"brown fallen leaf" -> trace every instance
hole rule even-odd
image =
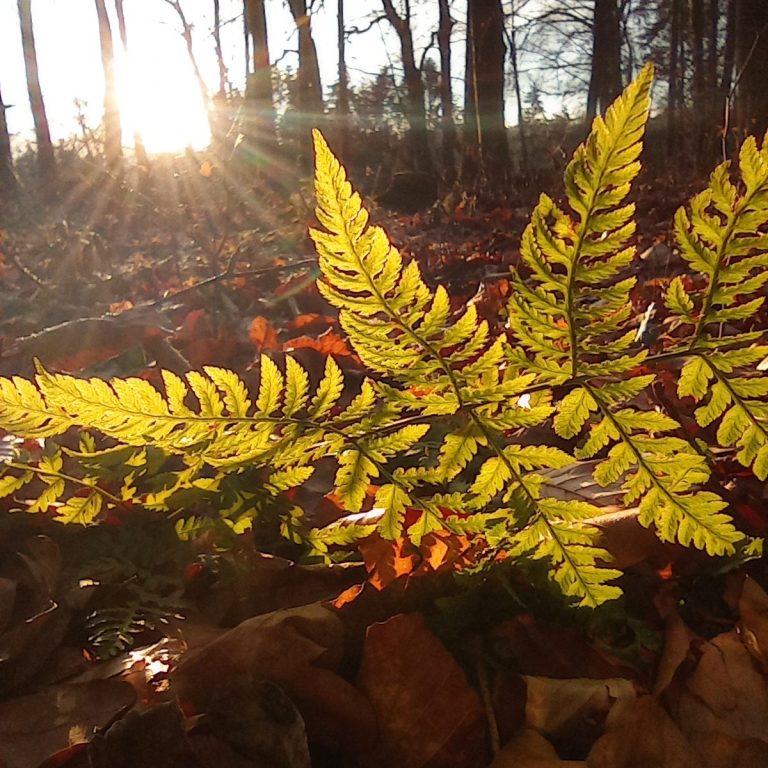
[[[606,721],[606,731],[594,744],[587,758],[586,765],[590,768],[647,768],[652,765],[667,768],[699,768],[702,764],[702,756],[685,737],[669,715],[652,696],[642,696],[636,699],[627,699],[617,702],[610,712]]]
[[[580,760],[561,760],[554,748],[544,737],[535,730],[530,728],[525,728],[509,741],[497,755],[489,768],[587,768],[587,763]]]
[[[704,737],[703,741],[698,745],[700,753],[705,757],[700,765],[704,768],[765,768],[768,764],[768,743],[757,739],[736,740],[719,732],[714,732]]]
[[[499,623],[492,632],[493,648],[504,658],[514,658],[516,672],[525,675],[564,678],[589,678],[602,679],[616,677],[631,677],[635,674],[632,669],[611,658],[594,646],[582,631],[558,624],[552,624],[536,619],[533,615],[523,613],[510,620]]]
[[[752,657],[742,642],[737,631],[732,630],[701,646],[698,663],[688,678],[684,680],[676,696],[670,696],[670,712],[682,731],[692,743],[697,743],[716,731],[737,740],[755,739],[768,740],[768,683],[758,669]]]
[[[177,768],[181,765],[197,768],[186,737],[183,714],[174,701],[152,706],[145,712],[132,711],[109,727],[105,733],[95,735],[88,747],[89,768]]]
[[[335,613],[319,604],[311,604],[297,608],[278,611],[249,619],[189,656],[183,658],[172,674],[173,685],[181,700],[193,704],[198,711],[204,711],[212,695],[229,681],[244,679],[263,679],[278,683],[296,704],[304,719],[310,739],[354,752],[366,748],[375,737],[375,719],[369,703],[359,691],[335,672],[343,655],[344,627]]]
[[[386,768],[473,768],[487,765],[484,713],[480,699],[456,661],[437,638],[427,629],[423,615],[414,613],[397,615],[384,623],[372,625],[367,632],[359,676],[359,685],[371,701],[378,720],[380,736],[363,763],[367,766]]]
[[[599,680],[584,678],[564,679],[524,676],[527,687],[526,723],[554,740],[570,738],[572,734],[584,734],[587,723],[601,723],[616,701],[636,698],[637,694],[633,681],[622,678],[614,678]]]
[[[54,686],[38,693],[0,703],[0,764],[4,763],[10,768],[35,768],[50,755],[75,743],[88,741],[97,729],[105,727],[118,715],[131,707],[135,700],[135,691],[128,683],[117,681],[97,681],[83,684]]]
[[[8,695],[16,691],[37,673],[60,644],[69,624],[70,610],[57,594],[62,558],[58,545],[47,536],[33,536],[25,540],[23,550],[18,551],[3,565],[9,578],[3,580],[4,606],[0,606],[0,610],[7,615],[6,628],[0,632],[0,694]]]
[[[747,576],[744,581],[739,602],[741,637],[747,649],[758,663],[764,672],[768,671],[768,596],[759,584],[751,578]]]
[[[691,645],[698,637],[683,621],[678,612],[677,601],[673,593],[661,591],[654,602],[665,623],[664,647],[656,671],[656,677],[652,691],[655,696],[661,696],[670,685],[682,663],[688,656]]]
[[[224,742],[235,750],[236,754],[246,758],[253,767],[296,768],[310,768],[310,757],[304,723],[294,704],[278,685],[262,680],[251,684],[235,681],[216,692],[199,724],[193,731],[201,752],[196,749],[194,740],[190,739],[193,751],[197,754],[199,762],[208,768],[221,768],[221,764],[203,758],[211,751],[211,737]],[[198,737],[210,737],[204,741]]]
[[[279,344],[276,331],[268,319],[262,316],[254,317],[249,326],[248,334],[252,344],[260,352],[267,350],[275,350],[279,348]]]

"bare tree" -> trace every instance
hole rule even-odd
[[[414,170],[432,173],[433,165],[427,132],[427,126],[425,102],[425,92],[421,71],[416,62],[411,24],[411,7],[410,0],[404,0],[404,9],[402,17],[396,10],[392,0],[382,0],[385,17],[391,24],[399,39],[404,73],[406,115],[409,125],[410,160]]]
[[[444,181],[451,184],[456,178],[456,158],[457,138],[454,114],[452,85],[451,36],[454,21],[451,15],[450,0],[439,0],[439,19],[437,37],[440,59],[440,94],[442,138],[442,169]]]
[[[208,118],[211,135],[215,132],[211,114],[210,103],[210,94],[195,54],[193,40],[193,29],[179,0],[165,0],[175,11],[182,27],[181,33],[186,45],[187,52],[193,71],[203,105]]]
[[[465,114],[466,138],[464,177],[478,174],[496,182],[503,182],[510,168],[510,158],[504,118],[504,64],[505,60],[504,29],[504,18],[500,0],[468,0],[467,75]]]
[[[252,42],[252,53],[253,71],[249,78],[246,94],[246,114],[245,129],[246,137],[254,144],[259,144],[273,151],[276,147],[276,137],[274,99],[271,77],[270,54],[268,45],[265,0],[244,0],[247,29]]]
[[[323,113],[322,87],[316,47],[312,34],[310,8],[306,0],[287,0],[298,34],[299,67],[298,72],[298,104],[300,116],[300,142],[305,161],[311,163],[311,127],[317,125]]]
[[[348,71],[346,61],[346,50],[345,7],[345,0],[337,0],[337,36],[338,58],[338,90],[336,108],[336,119],[338,124],[339,146],[340,155],[344,160],[349,144],[349,119],[350,115]]]
[[[679,114],[684,101],[684,90],[683,83],[684,69],[683,64],[685,23],[684,0],[671,0],[670,13],[668,90],[667,109],[667,153],[669,162],[676,162],[678,157],[679,141]]]
[[[525,115],[521,90],[516,23],[516,16],[517,8],[514,0],[512,0],[510,15],[510,29],[508,37],[509,43],[509,52],[511,64],[517,110],[518,128],[520,143],[522,171],[527,173],[529,166],[528,145],[525,127]]]
[[[122,162],[122,139],[121,116],[116,91],[116,83],[114,67],[114,51],[111,27],[106,8],[105,0],[95,0],[95,4],[98,20],[101,56],[104,79],[104,110],[103,119],[105,156],[108,167],[116,167]]]
[[[55,178],[56,172],[55,161],[49,126],[40,84],[33,25],[31,0],[18,0],[18,5],[28,93],[34,123],[37,146],[37,156],[39,172],[41,179],[51,181]]]
[[[220,0],[213,0],[214,14],[214,19],[213,34],[219,77],[219,85],[218,96],[223,99],[226,96],[227,86],[227,71],[223,55],[221,41],[221,25]]]
[[[18,186],[18,182],[14,173],[10,137],[5,114],[8,107],[4,103],[0,92],[0,197],[15,192]]]
[[[768,67],[768,3],[763,0],[736,0],[735,37],[736,94],[735,109],[735,126],[743,132],[762,136],[768,128],[768,83],[765,78]]]
[[[586,114],[587,119],[590,123],[598,112],[603,112],[622,91],[621,61],[621,43],[620,16],[617,0],[595,0],[594,8],[592,60]]]

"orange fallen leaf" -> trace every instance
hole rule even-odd
[[[479,696],[469,684],[463,670],[435,635],[428,630],[421,614],[400,614],[381,624],[375,624],[368,628],[359,676],[359,685],[370,701],[377,716],[380,736],[362,764],[375,768],[479,768],[488,764],[484,714]]]
[[[296,349],[305,348],[311,348],[325,355],[333,355],[342,357],[353,355],[346,341],[329,329],[325,332],[316,338],[306,336],[302,336],[287,340],[283,345],[283,350],[289,352]]]
[[[255,348],[259,351],[272,350],[278,349],[279,345],[276,332],[274,328],[266,318],[262,316],[255,316],[249,327],[248,335]]]
[[[408,540],[402,537],[395,540],[385,539],[376,533],[357,543],[363,557],[364,563],[369,575],[369,581],[375,588],[380,590],[391,584],[399,578],[412,573],[417,566],[420,558],[418,552]]]

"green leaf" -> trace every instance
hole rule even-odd
[[[694,306],[693,302],[683,286],[682,279],[678,276],[671,281],[668,287],[665,297],[665,302],[669,311],[690,320],[693,315]]]
[[[581,430],[588,419],[590,412],[597,411],[597,404],[587,389],[579,387],[572,390],[561,400],[554,421],[554,428],[558,435],[564,438],[570,438],[576,436]]]
[[[678,396],[682,398],[689,395],[693,397],[696,401],[701,400],[705,395],[707,391],[709,382],[713,377],[712,371],[708,363],[703,359],[699,357],[690,357],[685,363],[682,368],[678,385]]]

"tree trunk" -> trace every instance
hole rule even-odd
[[[521,163],[523,173],[527,173],[529,166],[527,139],[525,128],[525,116],[521,91],[519,74],[517,42],[515,26],[515,5],[513,0],[512,4],[511,13],[509,41],[510,45],[510,57],[514,82],[514,86],[516,101],[521,154]]]
[[[405,12],[403,17],[399,16],[391,0],[382,0],[385,15],[397,34],[400,42],[406,94],[405,104],[409,130],[410,162],[413,170],[432,173],[433,165],[428,138],[425,101],[425,93],[421,71],[416,64],[411,25],[410,0],[405,0]]]
[[[479,163],[479,172],[495,183],[503,183],[509,170],[510,160],[504,117],[504,64],[505,60],[504,31],[504,18],[500,0],[469,0],[468,5],[467,99],[465,121],[470,127],[467,138],[474,143],[466,148],[469,154],[469,170],[475,160]]]
[[[274,148],[276,144],[276,136],[273,89],[272,90],[270,57],[268,44],[265,5],[265,0],[245,0],[246,15],[249,33],[252,41],[252,55],[253,71],[249,79],[246,92],[246,108],[245,135],[256,145],[263,145]]]
[[[704,22],[705,0],[690,0],[689,4],[691,32],[690,37],[693,69],[692,78],[692,100],[694,124],[693,129],[694,165],[698,171],[702,162],[709,166],[709,159],[707,149],[709,132],[713,127],[711,107],[711,98],[710,85],[707,81],[707,76],[705,60],[705,40],[706,36]]]
[[[14,173],[10,139],[5,113],[7,108],[3,101],[1,92],[0,94],[0,198],[6,196],[10,197],[17,189],[18,183]]]
[[[442,152],[442,172],[443,178],[447,184],[452,184],[456,177],[456,156],[457,138],[453,110],[451,47],[451,33],[454,22],[450,14],[450,0],[439,0],[439,20],[437,36],[440,58],[440,89],[442,140],[441,148]]]
[[[729,157],[729,141],[732,119],[733,95],[732,91],[735,49],[735,0],[725,0],[726,8],[725,37],[723,47],[723,57],[722,72],[720,78],[719,90],[717,94],[719,118],[718,122],[721,138],[721,153],[723,161]]]
[[[95,0],[95,4],[98,20],[101,57],[104,79],[104,111],[103,118],[105,156],[108,168],[116,168],[122,162],[122,137],[121,120],[116,91],[116,85],[114,69],[114,53],[111,27],[106,8],[105,0]]]
[[[735,59],[737,76],[735,110],[735,125],[742,134],[754,134],[761,138],[768,128],[768,82],[765,75],[768,70],[768,3],[764,0],[736,0]]]
[[[130,54],[125,17],[124,12],[123,0],[114,0],[117,19],[120,37],[123,48],[127,57],[130,58]],[[133,131],[134,149],[137,161],[143,166],[148,167],[149,162],[141,133],[139,127],[134,124]]]
[[[42,181],[53,181],[56,174],[55,159],[45,107],[40,84],[39,77],[31,7],[31,0],[18,0],[18,6],[28,92],[34,123],[37,146],[37,155],[39,174]]]
[[[349,122],[350,116],[348,71],[346,61],[346,38],[344,6],[345,0],[337,0],[337,35],[338,57],[338,91],[335,117],[338,125],[338,142],[340,157],[344,160],[347,156],[349,141]]]
[[[668,100],[667,109],[667,150],[668,160],[672,163],[677,156],[678,144],[678,110],[682,100],[682,91],[680,79],[680,51],[682,36],[682,0],[671,0],[669,67]]]
[[[621,40],[620,15],[616,0],[595,0],[593,23],[593,49],[586,115],[587,121],[591,122],[598,113],[602,113],[622,91],[621,59]]]
[[[300,137],[303,159],[307,165],[311,165],[311,128],[318,126],[324,111],[320,73],[316,48],[311,29],[311,17],[308,12],[306,0],[287,0],[297,29],[299,46],[298,95]]]
[[[227,71],[223,56],[221,41],[221,27],[220,0],[213,0],[214,12],[214,19],[213,34],[215,47],[215,51],[218,68],[219,78],[219,86],[218,95],[222,100],[225,98],[227,90]]]

